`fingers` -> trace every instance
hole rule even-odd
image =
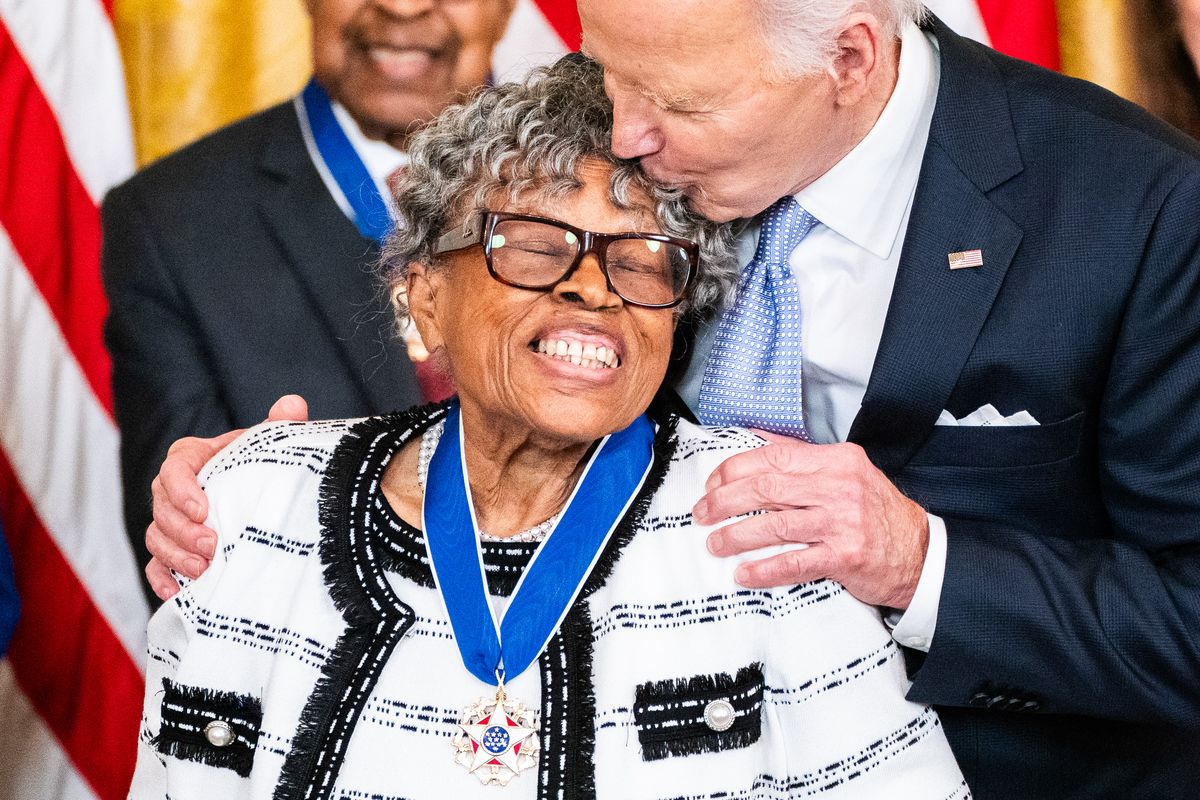
[[[172,500],[164,488],[163,478],[156,478],[152,484],[152,500],[153,526],[156,531],[175,546],[187,551],[191,555],[207,558],[212,556],[215,546],[215,533],[196,519],[204,520],[207,515],[207,499],[199,488],[194,474],[188,472],[186,479],[196,486],[197,500],[189,493],[184,503]],[[148,538],[147,545],[152,555],[160,557],[164,555],[155,549]],[[167,559],[168,566],[175,568],[182,565]],[[181,505],[188,509],[187,513],[181,510]]]
[[[710,475],[705,487],[708,492],[720,485],[743,479],[760,472],[811,472],[814,467],[809,460],[819,450],[818,446],[784,438],[785,443],[775,443],[736,454],[727,459]]]
[[[155,594],[160,600],[167,601],[179,591],[179,587],[169,570],[163,563],[156,559],[152,559],[145,568],[145,573],[147,580]]]
[[[302,422],[308,420],[308,411],[307,402],[299,395],[292,394],[282,396],[271,406],[267,416],[267,421],[297,421]]]
[[[151,485],[153,518],[174,538],[183,540],[177,533],[183,530],[190,523],[202,522],[207,516],[207,498],[197,482],[198,470],[190,466],[186,461],[168,456]]]
[[[778,511],[754,516],[743,519],[712,532],[707,539],[707,547],[712,554],[719,557],[726,557],[765,547],[783,544],[800,543],[809,544],[822,541],[825,527],[822,514],[810,509]]]
[[[809,475],[831,468],[847,470],[870,466],[869,460],[861,447],[852,443],[816,445],[763,431],[755,432],[773,443],[734,455],[724,461],[710,476],[706,484],[706,491],[722,484],[738,480],[762,471],[785,472],[800,475]]]
[[[730,482],[721,483],[710,489],[692,510],[696,522],[703,525],[715,524],[728,518],[756,511],[773,511],[806,507],[820,502],[826,496],[822,483],[811,480],[810,476],[774,471],[759,471]]]
[[[198,578],[208,566],[208,560],[181,546],[163,531],[158,522],[152,522],[148,527],[146,533],[146,547],[164,569],[172,570],[193,579]],[[212,531],[194,523],[187,523],[201,530],[209,537],[213,536]],[[158,588],[153,581],[159,576],[152,576],[148,570],[147,577],[158,594]]]
[[[834,566],[832,555],[828,547],[821,544],[817,544],[804,549],[795,549],[786,551],[764,559],[749,561],[738,566],[735,572],[735,579],[739,584],[748,588],[764,588],[793,585],[830,577]]]
[[[172,444],[158,475],[152,483],[156,520],[160,509],[165,504],[183,514],[193,522],[203,522],[208,512],[207,498],[198,483],[197,476],[205,464],[224,447],[241,434],[242,430],[235,430],[214,438],[206,439],[187,437],[178,440]],[[170,535],[174,533],[175,529],[169,522],[163,529]]]

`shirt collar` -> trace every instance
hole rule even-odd
[[[383,141],[368,138],[348,111],[340,103],[331,100],[332,108],[336,119],[369,173],[385,198],[390,199],[390,193],[387,189],[389,175],[409,163],[409,154],[395,148]]]
[[[827,172],[795,196],[800,205],[827,227],[881,259],[888,259],[897,240],[918,180],[937,95],[940,67],[936,46],[914,23],[908,22],[902,32],[897,84],[880,117],[864,139]]]

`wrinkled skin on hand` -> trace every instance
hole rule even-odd
[[[146,577],[156,595],[165,602],[178,592],[178,586],[171,574],[172,570],[193,579],[199,577],[207,567],[216,547],[216,534],[203,524],[208,514],[207,498],[196,478],[208,461],[244,431],[235,430],[212,438],[185,437],[173,443],[152,485],[153,520],[146,530],[146,545],[153,557],[145,569]],[[267,414],[267,421],[306,421],[308,417],[307,403],[298,395],[286,395],[275,402]]]
[[[766,446],[730,457],[708,478],[705,495],[693,509],[699,524],[714,524],[755,511],[765,512],[721,526],[710,534],[707,547],[716,556],[727,557],[774,545],[803,544],[808,546],[740,564],[735,574],[739,583],[748,587],[783,586],[827,578],[840,582],[853,595],[868,604],[903,609],[909,606],[921,574],[928,545],[928,517],[923,509],[905,496],[871,463],[862,449],[854,444],[815,445],[764,432],[755,432],[770,442]]]

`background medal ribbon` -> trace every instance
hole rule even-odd
[[[381,244],[393,227],[391,214],[374,181],[343,130],[337,121],[328,95],[314,80],[310,80],[301,94],[302,105],[318,154],[353,210],[355,224],[361,234]]]

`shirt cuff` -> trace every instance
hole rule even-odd
[[[932,644],[936,625],[941,593],[945,574],[947,551],[946,527],[943,518],[928,513],[929,537],[926,557],[915,593],[907,611],[892,611],[885,619],[892,629],[892,636],[900,644],[907,647],[928,652]]]

